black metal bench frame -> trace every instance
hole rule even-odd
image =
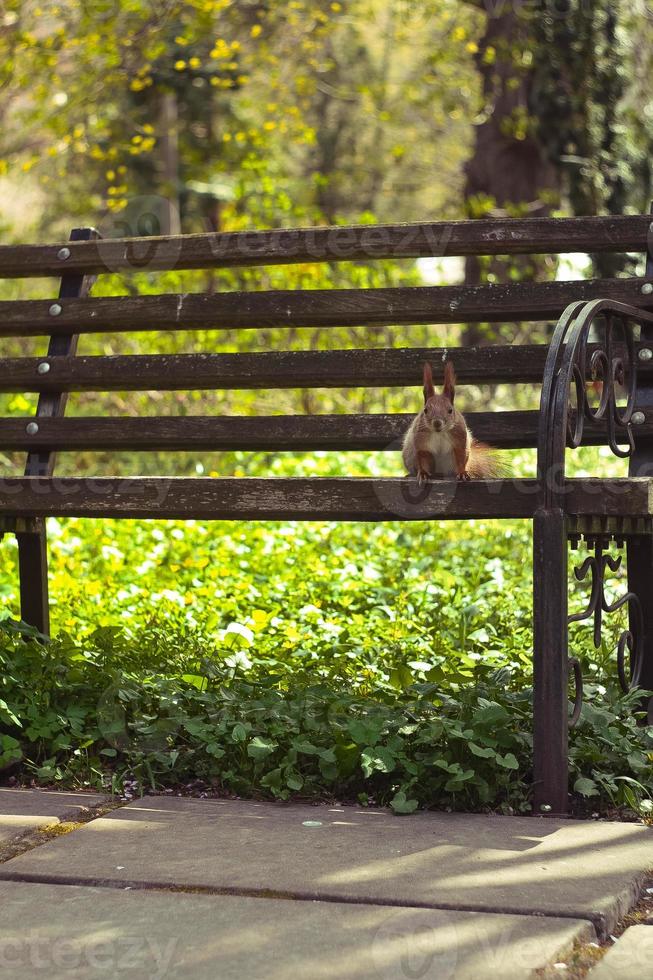
[[[93,229],[74,229],[68,244],[0,246],[0,277],[62,276],[57,300],[0,302],[0,336],[50,336],[46,357],[0,358],[0,390],[39,392],[35,419],[0,419],[0,448],[27,451],[26,476],[0,480],[0,523],[18,538],[22,619],[47,635],[49,628],[45,517],[54,516],[364,520],[491,517],[528,517],[534,521],[534,813],[563,814],[568,808],[568,728],[578,720],[583,698],[579,662],[568,657],[568,621],[592,617],[595,643],[600,643],[602,616],[628,605],[629,627],[619,639],[617,658],[621,684],[653,689],[653,265],[651,218],[642,215],[616,218],[502,220],[184,236],[168,238],[102,241]],[[447,348],[87,357],[75,356],[80,333],[142,329],[243,328],[270,326],[330,326],[551,319],[561,316],[550,345],[455,349],[455,363],[460,383],[542,383],[540,412],[473,413],[467,416],[475,435],[503,447],[538,446],[538,477],[529,480],[433,481],[421,489],[410,479],[328,479],[54,478],[55,452],[91,449],[396,449],[410,418],[402,415],[312,416],[253,418],[64,418],[68,391],[293,387],[417,386],[423,360],[430,360],[439,378]],[[95,298],[88,296],[96,274],[123,269],[182,269],[421,256],[564,252],[646,252],[645,278],[489,286],[295,291]],[[565,449],[582,444],[608,444],[616,455],[630,458],[628,479],[565,479]],[[585,610],[568,616],[568,540],[575,547],[582,537],[593,551],[575,572],[580,581],[591,575],[591,595]],[[604,576],[620,563],[606,551],[611,541],[627,545],[628,592],[610,604],[604,596]],[[575,682],[574,711],[569,718],[569,670]],[[587,380],[595,379],[595,400],[588,398]]]

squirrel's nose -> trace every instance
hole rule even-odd
[[[437,419],[438,420],[434,420],[434,427],[436,431],[441,431],[443,427],[443,423],[441,420]]]

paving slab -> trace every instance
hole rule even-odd
[[[201,886],[234,892],[265,891],[307,897],[461,909],[471,911],[526,912],[591,919],[602,938],[634,903],[644,872],[653,867],[653,830],[635,824],[436,813],[397,817],[387,811],[358,808],[146,797],[0,866],[0,879],[30,876],[51,881],[138,882]]]
[[[9,980],[92,980],[117,976],[140,980],[306,980],[469,980],[495,975],[505,980],[523,980],[568,950],[575,941],[590,938],[591,926],[580,920],[498,915],[270,899],[25,883],[0,884],[0,977]]]
[[[638,978],[652,977],[653,973],[653,926],[647,925],[636,925],[627,929],[605,956],[589,973],[589,980],[634,980]]]
[[[90,809],[107,801],[108,797],[96,794],[0,788],[0,844],[5,844],[33,830],[61,821],[76,820]]]

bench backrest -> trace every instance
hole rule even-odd
[[[272,351],[231,354],[124,355],[77,357],[76,338],[85,333],[209,329],[242,330],[269,327],[344,327],[515,321],[555,321],[571,301],[603,297],[653,311],[653,286],[650,266],[645,277],[555,282],[518,282],[502,285],[289,290],[93,298],[89,293],[94,277],[105,272],[197,269],[395,258],[613,252],[651,254],[651,219],[649,215],[568,219],[506,219],[386,226],[367,226],[198,235],[144,239],[103,240],[91,229],[76,229],[67,244],[0,246],[0,278],[62,277],[58,298],[0,302],[0,337],[49,336],[48,356],[0,358],[0,391],[39,392],[38,418],[0,418],[0,448],[28,452],[27,475],[51,475],[56,450],[363,450],[396,449],[410,417],[403,414],[251,417],[64,418],[65,398],[70,391],[296,388],[419,387],[423,360],[430,360],[438,382],[450,349],[439,347],[338,350]],[[453,355],[460,384],[542,383],[547,345],[498,345],[455,349]],[[536,446],[537,411],[468,413],[469,424],[477,437],[507,448]],[[606,436],[598,427],[586,431],[587,442],[601,442]],[[641,428],[641,434],[653,434],[653,417]],[[652,363],[641,361],[645,376]]]

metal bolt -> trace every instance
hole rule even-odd
[[[58,259],[63,261],[69,258],[71,254],[70,249],[65,246],[58,251],[57,256]]]
[[[649,295],[653,293],[653,282],[647,282],[642,285],[641,290],[641,294]]]
[[[639,425],[643,424],[645,421],[645,415],[642,411],[637,411],[632,413],[631,420],[632,424]]]
[[[648,348],[641,348],[638,353],[639,360],[644,361],[650,361],[653,357],[653,351]]]
[[[50,306],[49,311],[49,315],[53,316],[57,316],[61,314],[62,310],[62,305],[55,303]]]
[[[50,369],[50,364],[47,362],[40,362],[37,367],[37,373],[41,374],[41,375],[49,373]]]
[[[36,435],[39,430],[39,425],[35,422],[29,422],[26,427],[26,433],[29,435]]]
[[[552,811],[552,807],[550,804],[544,803],[540,805],[540,811],[544,813],[549,813]]]

